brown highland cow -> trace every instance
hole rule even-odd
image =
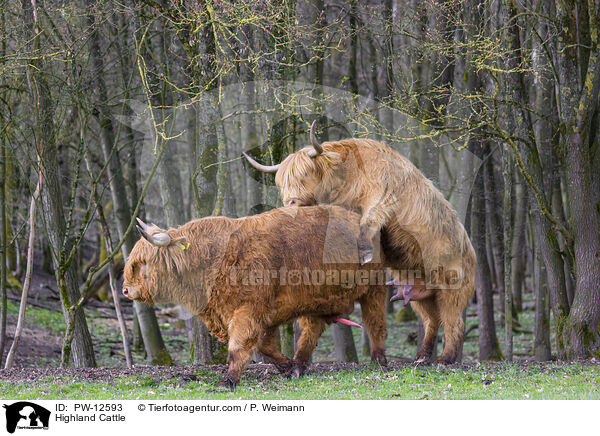
[[[385,313],[385,273],[379,264],[361,266],[358,261],[357,244],[360,215],[331,205],[303,208],[287,207],[244,218],[211,217],[192,221],[176,229],[162,230],[153,225],[145,225],[140,221],[143,238],[136,243],[125,266],[123,292],[128,298],[149,303],[168,302],[184,305],[195,315],[203,319],[210,331],[222,342],[228,343],[229,371],[219,384],[233,389],[239,381],[243,369],[255,347],[272,361],[282,374],[299,376],[305,371],[311,354],[327,323],[351,312],[356,300],[361,303],[363,320],[370,340],[373,360],[385,366],[384,339],[386,334]],[[293,361],[279,353],[275,340],[275,328],[297,318],[302,329]]]
[[[416,272],[416,280],[411,281],[403,275],[395,277],[394,283],[399,286],[396,298],[408,300],[424,322],[425,337],[416,357],[418,361],[430,360],[436,335],[440,325],[444,327],[445,347],[439,362],[454,363],[462,343],[464,326],[462,312],[474,292],[476,264],[475,253],[464,228],[450,204],[425,176],[404,156],[383,143],[367,139],[348,139],[318,144],[312,123],[310,135],[312,146],[306,147],[288,156],[281,164],[272,166],[261,165],[243,153],[254,167],[265,172],[276,172],[275,180],[285,205],[303,206],[317,204],[333,204],[361,212],[360,226],[359,253],[361,263],[368,263],[376,256],[377,238],[381,235],[381,243],[389,266],[396,270]]]

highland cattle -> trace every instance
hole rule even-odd
[[[131,299],[148,303],[167,302],[184,305],[189,311],[203,320],[213,335],[228,345],[229,370],[219,385],[233,388],[238,384],[242,371],[255,347],[272,361],[281,373],[300,375],[306,370],[310,356],[327,323],[335,321],[353,310],[355,300],[361,304],[363,322],[370,340],[372,359],[385,366],[384,339],[386,334],[385,311],[385,272],[380,264],[360,265],[356,248],[359,231],[359,215],[334,205],[302,208],[285,207],[244,218],[209,217],[189,222],[175,229],[165,230],[140,222],[142,237],[133,248],[124,269],[123,294]],[[302,331],[293,360],[281,354],[276,343],[276,327],[298,318]]]
[[[260,171],[276,173],[275,180],[284,205],[299,206],[330,204],[360,212],[360,235],[357,241],[360,261],[363,265],[378,259],[379,237],[387,263],[393,270],[409,273],[393,278],[402,288],[398,289],[397,299],[407,297],[423,321],[426,335],[416,356],[417,361],[430,361],[439,326],[444,328],[445,347],[439,361],[443,363],[454,363],[463,340],[464,323],[462,313],[475,290],[476,257],[468,236],[455,211],[437,188],[406,158],[382,142],[355,138],[319,143],[316,138],[313,123],[310,130],[311,145],[289,155],[278,165],[266,166],[257,162],[245,153],[247,160]],[[414,288],[408,291],[404,285]]]

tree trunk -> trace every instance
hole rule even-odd
[[[142,145],[139,139],[139,134],[133,130],[129,123],[125,123],[120,126],[123,130],[123,138],[126,145],[124,148],[125,152],[125,172],[124,176],[126,184],[127,196],[130,205],[136,205],[139,199],[138,184],[139,175],[137,164],[136,150],[140,149]],[[130,90],[132,78],[137,72],[134,73],[136,65],[131,59],[128,44],[130,40],[129,25],[130,27],[129,17],[125,14],[121,14],[120,21],[119,37],[117,40],[117,47],[119,54],[120,72],[123,85],[125,92],[124,99],[130,98]],[[136,310],[133,313],[132,345],[135,350],[144,350],[144,345]],[[130,119],[134,116],[133,111],[126,103],[123,113],[124,117]]]
[[[522,296],[526,265],[526,242],[528,199],[528,190],[522,181],[515,185],[515,194],[516,200],[514,230],[512,241],[511,280],[511,285],[513,292],[513,308],[518,313],[523,310],[522,303]]]
[[[133,365],[133,360],[126,323],[122,310],[120,298],[121,294],[117,288],[117,283],[114,263],[112,260],[108,266],[108,280],[117,318],[121,332],[123,348],[127,366],[131,368]],[[106,249],[110,254],[114,251],[108,224],[105,218],[103,209],[99,202],[96,190],[95,193],[96,196],[95,200],[98,205],[97,215],[99,219],[101,230],[103,234],[106,245]],[[89,172],[91,173],[91,166],[88,159],[86,157],[86,164]]]
[[[197,143],[197,124],[195,108],[191,107],[178,114],[168,114],[167,118],[174,119],[178,116],[187,116],[188,140],[189,147],[185,151],[175,142],[166,145],[172,148],[160,165],[159,184],[165,223],[167,227],[175,227],[183,224],[191,218],[191,211],[189,216],[185,216],[188,209],[185,205],[182,188],[183,184],[180,175],[181,171],[177,168],[177,153],[186,152],[192,155],[187,160],[191,162],[190,175],[195,169],[195,163]],[[213,361],[213,355],[208,330],[202,321],[196,316],[190,314],[184,321],[186,327],[190,349],[190,359],[193,364],[202,364]],[[164,101],[154,101],[155,106],[162,107],[171,107],[172,103]],[[173,111],[179,110],[175,107]],[[166,95],[164,91],[161,95]]]
[[[535,212],[543,215],[539,222],[537,239],[546,265],[552,307],[555,314],[559,356],[563,355],[564,345],[561,340],[561,334],[569,309],[569,305],[566,291],[563,259],[561,258],[556,229],[562,225],[559,219],[550,213],[547,199],[552,198],[552,179],[557,175],[551,161],[557,156],[552,147],[552,125],[543,118],[537,122],[535,131],[531,113],[516,106],[509,133],[528,138],[533,143],[537,143],[538,148],[530,146],[522,147],[526,154],[526,167],[522,174],[530,179],[531,197],[536,199],[532,202]],[[515,4],[507,0],[505,4],[509,24],[507,28],[506,37],[511,54],[507,59],[507,67],[516,71],[509,76],[508,87],[512,92],[512,98],[519,105],[527,106],[529,102],[525,80],[519,67],[522,63],[519,21]],[[551,81],[546,77],[539,80],[540,86],[537,87],[536,104],[541,114],[549,114],[551,119],[553,89],[550,85]],[[541,2],[542,13],[551,16],[550,2]],[[549,32],[545,24],[541,24],[540,34],[545,35]],[[543,60],[541,55],[534,59],[541,65],[549,60]],[[560,78],[561,86],[568,84],[570,78]],[[555,51],[551,40],[547,49],[551,52]],[[572,102],[566,102],[560,106],[568,107]],[[568,50],[565,47],[561,52],[563,57]],[[549,68],[539,68],[538,71],[549,71]],[[568,74],[573,74],[572,68]],[[538,22],[544,23],[545,19]]]
[[[600,222],[591,190],[592,182],[592,174],[589,161],[585,156],[585,142],[589,141],[587,126],[579,126],[579,131],[571,135],[567,135],[566,142],[567,156],[566,160],[569,197],[574,233],[575,270],[576,274],[575,293],[571,308],[562,337],[566,350],[567,357],[575,359],[588,359],[592,357],[600,358],[600,237],[599,232]],[[595,73],[600,75],[600,67]]]
[[[473,187],[472,194],[473,206],[471,212],[471,238],[477,258],[477,281],[476,285],[479,340],[479,360],[498,360],[502,358],[495,329],[491,277],[488,265],[487,254],[485,246],[485,237],[486,221],[484,183],[483,168],[477,174]]]
[[[1,306],[0,319],[0,368],[2,364],[6,342],[7,304],[7,258],[6,254],[7,250],[7,228],[6,224],[7,216],[6,197],[5,193],[6,179],[6,157],[7,159],[6,144],[4,134],[0,134],[0,206],[0,302]],[[0,117],[0,132],[3,132],[4,118],[3,113]],[[4,29],[4,10],[1,11],[2,23],[1,28]],[[5,43],[3,39],[1,57],[5,54]]]
[[[371,352],[370,340],[369,339],[368,334],[364,328],[363,328],[361,332],[361,354],[364,356],[370,356]]]
[[[66,225],[61,192],[61,177],[59,173],[58,156],[58,151],[55,140],[55,132],[54,119],[55,113],[51,91],[44,75],[46,70],[45,61],[38,58],[31,61],[32,67],[29,71],[36,126],[36,153],[41,152],[41,165],[45,172],[45,184],[41,194],[42,206],[46,219],[45,221],[46,231],[53,253],[53,261],[59,286],[65,287],[61,297],[63,308],[78,300],[80,296],[77,278],[77,267],[76,262],[72,262],[68,269],[63,270],[61,251],[66,237]],[[95,367],[96,363],[91,338],[82,307],[75,312],[73,320],[74,337],[72,347],[72,357],[75,367]],[[35,50],[39,49],[39,36],[41,32],[37,18],[38,14],[37,6],[34,0],[24,0],[22,2],[27,39],[32,42]],[[69,301],[64,301],[63,295],[68,296]],[[68,321],[68,314],[64,312],[65,320]],[[70,248],[70,244],[65,245]]]
[[[66,237],[66,231],[61,189],[61,178],[58,172],[57,154],[54,145],[54,139],[51,134],[52,130],[50,126],[53,116],[47,109],[51,102],[41,97],[40,105],[40,112],[43,118],[41,121],[43,126],[39,131],[50,133],[47,137],[44,133],[42,163],[45,173],[45,183],[42,192],[42,207],[45,217],[46,232],[54,254],[53,259],[54,268],[59,286],[64,286],[68,297],[66,302],[61,291],[61,300],[64,308],[78,301],[80,296],[76,262],[72,262],[67,270],[63,270],[64,266],[57,256],[61,256],[60,250]],[[72,356],[75,367],[95,367],[96,365],[92,342],[82,307],[76,310],[73,320],[74,324],[74,331],[72,350]],[[43,85],[38,81],[41,96],[46,92]],[[68,324],[68,314],[64,312],[65,320]]]
[[[288,357],[293,358],[295,351],[294,331],[294,327],[293,322],[280,326],[280,341],[281,353]]]
[[[334,323],[331,325],[334,344],[335,346],[336,358],[338,362],[358,362],[358,357],[350,326]]]
[[[600,263],[600,215],[597,210],[598,194],[593,188],[598,169],[591,167],[590,156],[594,136],[589,134],[598,111],[598,96],[600,89],[600,37],[597,30],[600,23],[600,10],[597,4],[589,2],[588,16],[578,17],[577,11],[570,2],[557,1],[557,27],[559,31],[557,72],[560,85],[561,127],[561,144],[566,153],[565,159],[566,181],[572,236],[576,279],[573,303],[563,331],[558,333],[565,348],[565,357],[573,359],[585,359],[600,356]],[[581,38],[590,39],[589,49],[584,49],[579,42]]]
[[[7,216],[6,195],[7,179],[6,174],[7,154],[6,137],[4,127],[6,122],[4,112],[0,116],[0,219],[0,302],[1,306],[0,311],[0,366],[1,368],[6,344],[7,303]],[[5,10],[4,6],[0,12],[0,28],[2,33],[5,34]],[[0,59],[4,59],[6,51],[7,38],[3,38],[0,48]],[[4,74],[0,78],[0,87],[4,88]],[[2,100],[7,101],[6,96],[6,92],[3,91]]]
[[[486,213],[489,220],[490,238],[492,253],[492,260],[494,264],[495,278],[500,303],[500,313],[504,316],[505,280],[505,244],[504,223],[500,214],[503,213],[503,203],[501,195],[501,187],[498,186],[494,169],[493,156],[489,156],[484,162],[483,166],[486,203]]]
[[[252,173],[258,176],[258,181],[251,177],[246,177],[247,181],[246,194],[247,199],[246,204],[246,212],[249,216],[255,208],[259,208],[262,203],[263,195],[263,189],[265,181],[265,175],[258,171]],[[244,149],[248,152],[251,150],[259,150],[259,138],[256,127],[254,116],[250,114],[244,114],[241,116],[240,127],[241,143],[244,144]],[[251,70],[242,64],[241,67],[241,76],[243,81],[242,104],[242,110],[247,111],[254,110],[256,105],[255,98],[255,91],[254,76]]]
[[[555,91],[550,72],[549,60],[543,54],[543,46],[536,51],[541,54],[534,58],[534,68],[544,73],[540,81],[540,85],[536,87],[535,106],[542,116],[536,120],[534,131],[537,145],[537,151],[543,176],[534,171],[535,182],[542,190],[546,198],[553,198],[553,216],[557,215],[557,210],[562,208],[562,199],[560,194],[555,194],[555,190],[560,189],[560,176],[558,151],[556,146],[557,130],[548,120],[555,118],[558,125],[558,102],[555,96]],[[531,206],[535,232],[534,238],[540,253],[540,261],[543,261],[549,295],[548,296],[555,320],[557,345],[556,349],[560,358],[564,357],[564,348],[560,335],[570,308],[566,284],[567,278],[565,273],[567,269],[561,253],[561,248],[559,244],[559,237],[547,218],[543,216],[539,202],[534,192],[528,187],[531,200]],[[538,29],[539,34],[545,35],[549,33],[548,24],[543,20],[539,20]],[[551,10],[543,10],[549,5],[542,3],[542,13],[549,14]]]
[[[533,247],[534,255],[533,262],[534,270],[533,278],[535,301],[535,317],[534,340],[534,357],[536,361],[547,361],[551,358],[550,335],[549,303],[546,274],[539,245],[535,242]],[[538,215],[534,220],[540,220]]]
[[[90,52],[94,69],[95,83],[98,93],[98,120],[101,130],[101,136],[100,141],[105,160],[108,164],[107,171],[110,181],[111,196],[118,230],[119,239],[123,239],[132,218],[118,151],[112,149],[116,146],[112,120],[106,112],[107,92],[104,80],[104,60],[101,55],[100,48],[99,34],[95,17],[93,14],[95,10],[93,1],[89,0],[88,5],[90,12],[88,16],[88,24],[91,30],[90,41]],[[135,301],[134,304],[147,355],[150,362],[157,365],[171,365],[173,361],[164,344],[153,308],[146,304]],[[123,255],[125,262],[135,243],[134,235],[131,231],[122,247]]]
[[[309,80],[313,85],[313,98],[315,102],[314,110],[317,117],[324,117],[324,109],[321,96],[324,79],[324,69],[325,65],[323,43],[324,39],[323,30],[327,24],[326,17],[324,0],[311,0],[310,11],[311,15],[310,19],[313,33],[313,42],[314,46],[313,53],[314,61],[309,64]],[[357,362],[357,354],[350,326],[339,324],[333,324],[332,329],[337,358],[341,361],[348,361]],[[327,141],[327,132],[323,131],[321,135],[321,141]]]
[[[36,204],[39,200],[40,194],[44,181],[43,172],[40,166],[40,160],[38,157],[38,182],[37,187],[31,198],[29,216],[29,234],[27,256],[27,263],[20,304],[18,317],[13,338],[13,342],[7,355],[5,369],[9,369],[13,367],[14,358],[16,354],[25,322],[26,308],[33,270],[34,250],[36,227]],[[6,295],[4,295],[4,304],[3,308],[5,311],[6,301]],[[3,354],[3,349],[0,355],[0,358]],[[2,268],[3,272],[6,268]]]
[[[504,220],[503,224],[504,236],[506,243],[503,260],[504,265],[504,281],[505,285],[504,300],[505,326],[505,359],[510,363],[513,358],[513,341],[512,330],[513,326],[511,274],[512,235],[512,221],[511,217],[512,207],[511,203],[512,191],[512,161],[510,153],[508,149],[508,144],[504,144],[503,153],[504,200],[503,205]]]

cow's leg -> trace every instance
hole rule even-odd
[[[441,322],[444,330],[444,335],[445,343],[444,350],[441,356],[438,360],[439,363],[447,364],[451,364],[455,362],[457,358],[459,348],[463,340],[464,326],[464,322],[462,317],[462,313],[468,301],[464,296],[466,293],[461,290],[446,290],[439,293],[439,302]]]
[[[253,315],[253,310],[248,307],[241,307],[236,310],[229,324],[228,335],[229,335],[228,350],[228,357],[229,367],[227,373],[217,385],[219,387],[225,387],[234,390],[240,379],[243,369],[247,363],[262,331],[262,327],[257,322]]]
[[[298,341],[298,345],[294,358],[295,366],[293,375],[298,377],[304,374],[307,368],[310,357],[317,344],[319,338],[323,332],[326,326],[326,321],[320,317],[298,317],[298,323],[302,330],[302,332]]]
[[[415,310],[422,320],[425,332],[422,344],[416,355],[415,360],[417,362],[427,362],[431,361],[433,351],[440,324],[440,316],[437,303],[435,298],[430,298],[424,300],[411,302],[411,306]]]
[[[361,265],[371,262],[374,257],[374,248],[375,244],[378,244],[377,237],[380,231],[387,221],[388,217],[383,202],[380,202],[366,209],[363,214],[360,221],[360,230],[358,242],[358,247],[359,261]]]
[[[276,331],[276,327],[274,327],[266,330],[263,334],[258,344],[258,348],[259,352],[266,356],[275,366],[282,375],[286,376],[290,376],[294,366],[293,360],[283,355],[279,350],[277,346],[275,333]]]
[[[386,292],[383,290],[378,290],[365,295],[359,300],[361,307],[362,319],[369,337],[371,348],[371,360],[378,363],[383,366],[387,365],[387,361],[385,355],[384,341],[386,337],[386,329],[385,306]]]

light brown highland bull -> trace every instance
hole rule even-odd
[[[228,345],[229,371],[219,384],[233,389],[239,381],[242,371],[255,347],[272,361],[281,373],[300,375],[305,371],[311,354],[326,324],[352,311],[355,300],[361,303],[363,321],[371,342],[371,359],[385,366],[384,339],[386,334],[385,313],[385,276],[380,264],[360,266],[356,247],[359,230],[359,215],[344,209],[332,206],[317,206],[304,208],[282,208],[245,218],[210,217],[192,221],[176,229],[162,230],[155,226],[141,223],[142,238],[134,246],[124,270],[123,294],[129,298],[149,303],[168,302],[185,305],[193,314],[202,318],[213,335]],[[297,318],[302,329],[293,361],[279,353],[275,339],[275,328]]]
[[[396,298],[411,300],[411,305],[422,318],[425,329],[425,337],[415,359],[422,361],[430,360],[436,335],[440,325],[444,327],[445,347],[439,362],[451,363],[456,360],[458,350],[462,343],[464,326],[462,312],[475,290],[476,259],[474,251],[464,228],[450,204],[425,176],[407,159],[384,143],[366,139],[348,139],[318,144],[312,123],[310,135],[312,144],[288,156],[281,164],[272,166],[261,165],[243,153],[254,167],[265,172],[276,172],[275,180],[284,204],[302,206],[317,204],[334,204],[361,212],[359,248],[361,263],[371,262],[379,244],[374,243],[381,233],[382,244],[388,264],[396,270],[421,271],[421,278],[410,284],[410,289],[400,285]],[[395,277],[395,284],[405,283],[405,277]]]

